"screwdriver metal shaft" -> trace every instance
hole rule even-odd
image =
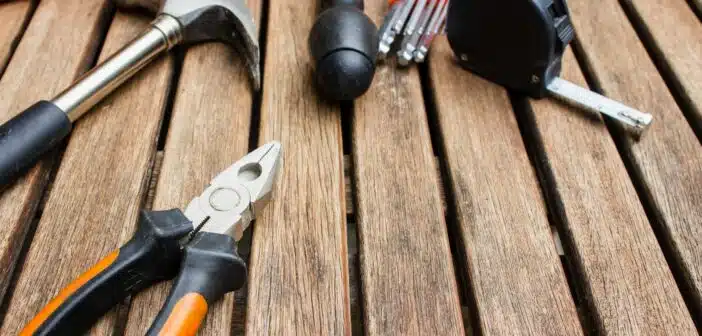
[[[415,30],[404,37],[398,52],[398,63],[403,66],[407,66],[412,61],[414,53],[421,38],[422,34],[426,31],[428,23],[439,1],[440,0],[430,0],[422,12]]]
[[[411,12],[416,0],[409,0],[403,1],[401,0],[402,4],[394,21],[390,23],[390,28],[387,34],[381,38],[380,47],[380,59],[384,59],[390,51],[391,48],[396,36],[401,34],[403,28],[407,19]]]
[[[390,8],[384,19],[383,23],[379,30],[379,50],[378,59],[381,60],[385,59],[391,48],[392,40],[389,36],[394,25],[394,23],[399,17],[406,3],[406,0],[397,0],[389,4]]]
[[[448,7],[448,0],[440,0],[438,7],[433,13],[427,28],[422,36],[414,53],[414,62],[420,63],[424,61],[428,52],[429,47],[435,37],[439,32],[447,15]]]

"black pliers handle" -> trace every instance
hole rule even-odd
[[[149,331],[147,335],[170,334],[180,334],[184,331],[193,330],[185,334],[195,334],[205,316],[209,306],[228,292],[238,289],[246,282],[246,265],[236,252],[236,242],[230,236],[207,232],[199,232],[182,250],[179,241],[193,230],[192,224],[179,209],[165,211],[143,211],[140,216],[138,230],[129,242],[119,249],[109,254],[63,289],[22,331],[20,335],[61,335],[78,334],[89,329],[99,318],[128,297],[160,281],[171,279],[180,272],[168,298]]]
[[[66,287],[27,324],[19,335],[68,335],[84,333],[104,314],[126,298],[158,282],[178,276],[165,303],[146,335],[194,335],[205,317],[209,306],[226,294],[242,287],[247,278],[246,265],[237,252],[237,242],[256,215],[270,202],[273,184],[281,164],[282,147],[279,143],[273,142],[256,149],[215,177],[202,194],[191,201],[184,212],[178,209],[163,211],[143,211],[140,216],[136,233],[124,246],[105,257]]]
[[[180,272],[168,297],[156,318],[149,329],[146,335],[195,335],[206,315],[209,307],[227,293],[237,290],[243,286],[247,278],[247,269],[244,261],[238,254],[236,248],[236,242],[231,236],[210,232],[199,232],[185,248]]]
[[[193,225],[179,209],[166,211],[154,212],[143,211],[140,215],[137,230],[132,238],[125,245],[106,256],[67,286],[36,315],[22,331],[19,335],[64,335],[77,333],[87,329],[104,314],[127,297],[161,281],[173,278],[178,273],[182,254],[179,240],[192,232]]]

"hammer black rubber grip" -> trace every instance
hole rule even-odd
[[[38,162],[41,156],[55,146],[71,132],[72,125],[66,114],[59,108],[49,101],[40,101],[5,123],[0,128],[0,190],[11,184],[21,174]]]

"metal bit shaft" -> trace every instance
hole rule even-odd
[[[382,34],[379,49],[379,59],[385,59],[391,48],[396,36],[400,34],[411,11],[416,1],[417,0],[399,0],[394,4],[401,6],[397,11],[396,15],[393,15],[394,19],[393,21],[389,23],[389,29],[386,34]]]
[[[422,36],[414,52],[414,61],[418,63],[424,62],[430,45],[435,37],[439,32],[446,18],[448,9],[448,0],[441,0],[437,8],[432,15],[426,30]]]
[[[401,46],[398,52],[398,63],[403,66],[407,66],[412,61],[415,50],[422,36],[427,29],[427,26],[434,11],[438,4],[439,0],[430,0],[429,2],[422,12],[421,16],[419,19],[416,29],[410,34],[405,36],[401,44]]]
[[[408,35],[412,35],[416,29],[425,7],[427,3],[427,0],[418,0],[415,5],[404,28],[403,35],[407,36]]]
[[[390,8],[384,19],[383,23],[379,30],[379,50],[378,59],[381,60],[385,59],[385,58],[389,52],[392,43],[387,43],[390,34],[395,21],[398,19],[401,13],[401,9],[404,8],[405,0],[397,0],[390,5]]]

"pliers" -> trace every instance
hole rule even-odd
[[[24,328],[20,335],[71,335],[84,333],[104,314],[127,297],[161,281],[177,277],[168,297],[146,335],[194,335],[205,317],[208,307],[227,293],[241,288],[247,279],[247,267],[237,252],[237,244],[246,229],[270,202],[274,183],[282,164],[282,148],[279,142],[271,142],[251,152],[215,177],[201,195],[192,200],[183,212],[179,209],[160,211],[141,211],[136,233],[125,245],[108,255],[66,287],[35,316]]]

